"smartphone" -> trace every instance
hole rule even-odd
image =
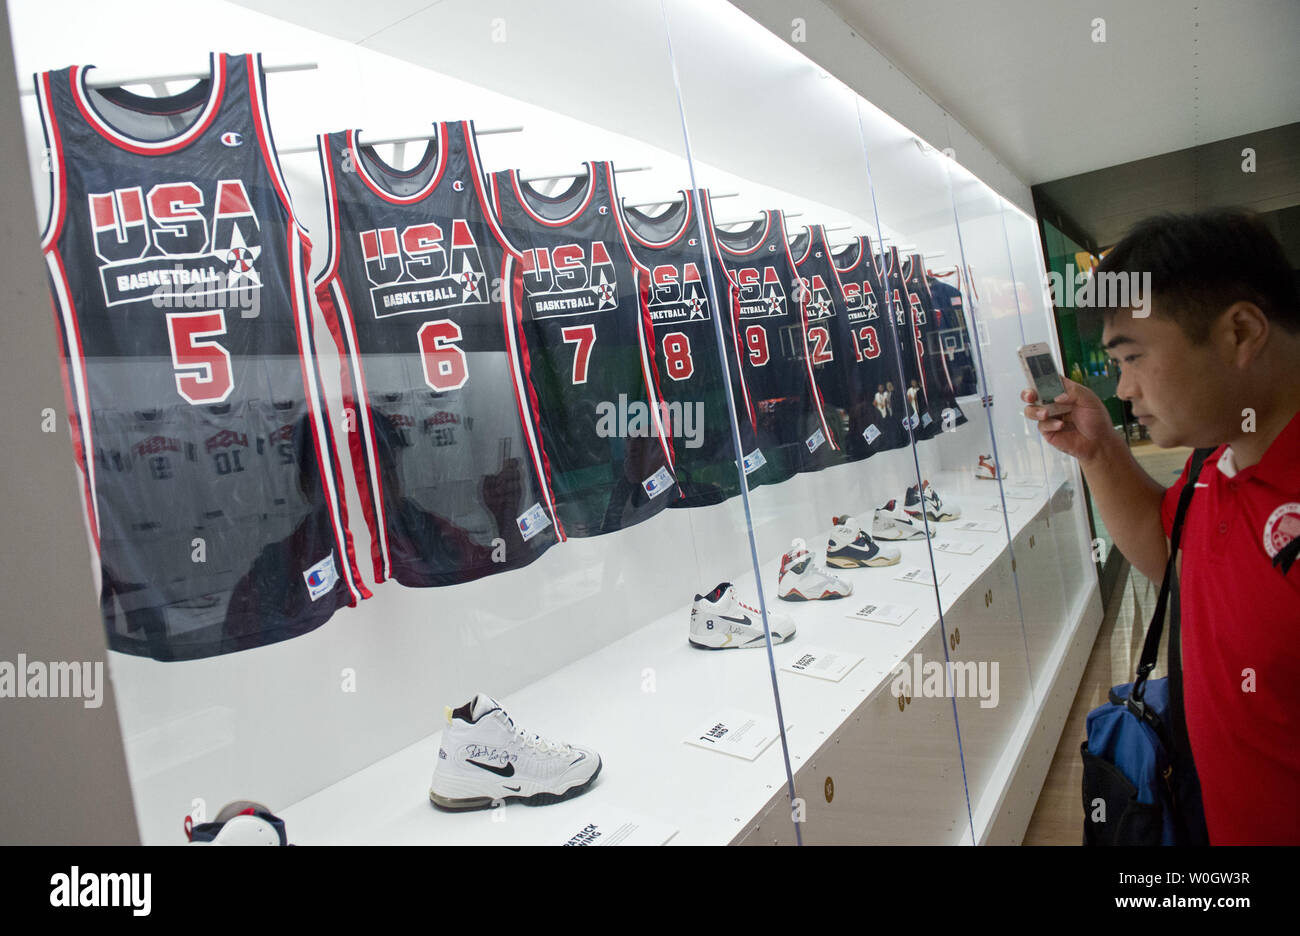
[[[1063,406],[1049,402],[1065,392],[1065,386],[1052,358],[1049,346],[1045,342],[1026,344],[1019,349],[1018,354],[1027,379],[1038,395],[1039,405],[1046,405],[1048,416],[1055,416],[1065,411]]]

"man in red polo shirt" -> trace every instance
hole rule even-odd
[[[1137,226],[1105,257],[1094,278],[1103,273],[1150,275],[1148,296],[1103,308],[1102,342],[1120,368],[1117,396],[1132,403],[1133,412],[1158,446],[1214,447],[1199,476],[1182,530],[1179,567],[1185,717],[1212,844],[1300,844],[1300,561],[1294,561],[1300,537],[1300,303],[1293,274],[1276,239],[1256,216],[1222,211],[1148,219]],[[1167,490],[1139,467],[1096,394],[1067,379],[1063,414],[1049,417],[1032,390],[1022,393],[1027,417],[1037,421],[1044,440],[1078,459],[1102,518],[1125,558],[1157,584],[1164,575],[1174,514],[1190,468]]]

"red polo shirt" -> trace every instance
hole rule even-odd
[[[1185,519],[1181,543],[1181,624],[1187,729],[1203,793],[1206,820],[1212,844],[1300,843],[1300,559],[1285,577],[1271,557],[1294,536],[1300,535],[1300,416],[1296,414],[1256,465],[1236,469],[1230,446],[1221,446],[1207,458]],[[1179,479],[1163,496],[1162,520],[1168,536],[1191,459]]]

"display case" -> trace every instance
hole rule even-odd
[[[64,361],[96,567],[70,577],[101,595],[109,659],[142,841],[169,844],[234,800],[266,804],[297,844],[711,844],[978,843],[1017,840],[1051,754],[1042,746],[1076,666],[1078,637],[1101,618],[1079,472],[1022,418],[1019,346],[1055,340],[1034,219],[732,5],[674,0],[311,4],[282,0],[187,5],[205,28],[176,31],[170,5],[132,0],[129,14],[100,19],[85,2],[10,2],[15,58],[25,97],[24,122]],[[212,319],[220,291],[200,272],[188,306],[168,278],[201,255],[224,284],[256,278],[259,305]],[[282,397],[294,399],[293,419],[224,423]],[[149,483],[132,499],[110,471],[138,467]],[[175,412],[181,429],[138,431],[141,417]],[[129,425],[115,466],[112,412]]]

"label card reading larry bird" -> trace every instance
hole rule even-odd
[[[908,606],[889,604],[869,604],[848,615],[849,618],[897,626],[901,625],[916,609]]]
[[[862,660],[862,656],[834,652],[820,647],[807,647],[788,663],[781,666],[782,670],[831,681],[839,681],[855,666]]]
[[[697,730],[683,740],[689,744],[752,761],[760,755],[778,735],[776,719],[752,714],[737,708],[726,708],[717,712],[716,716],[700,722]]]

